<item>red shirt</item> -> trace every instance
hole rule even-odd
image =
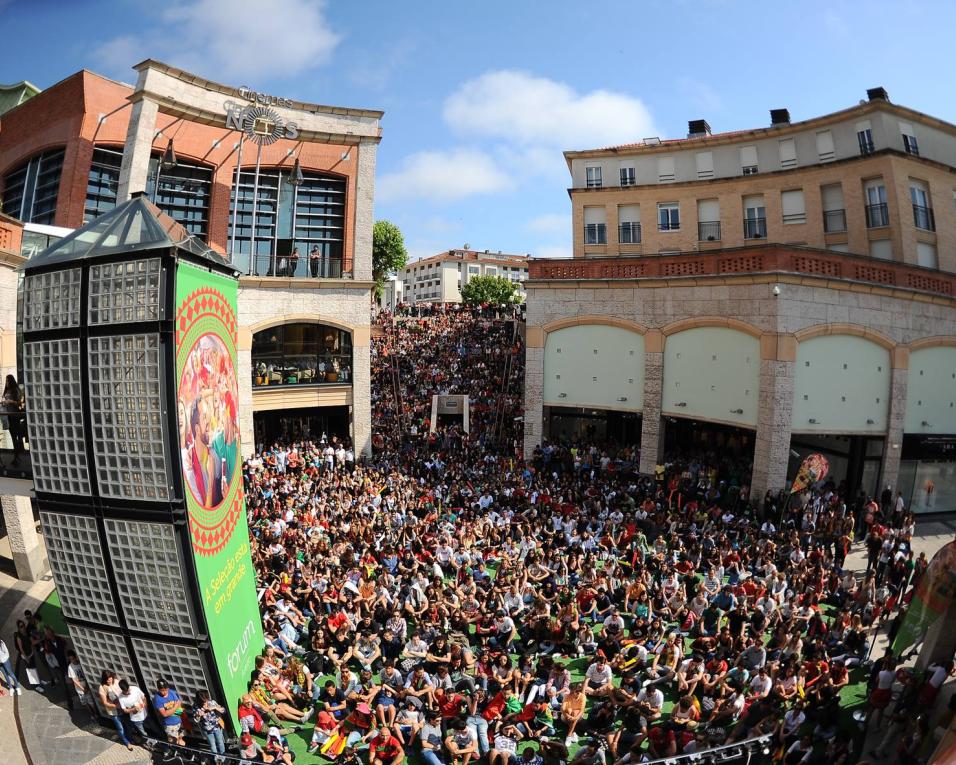
[[[377,758],[386,761],[391,761],[397,756],[401,748],[397,739],[389,734],[383,741],[382,735],[378,735],[369,743],[370,760]]]
[[[445,693],[439,704],[439,709],[443,718],[452,718],[458,715],[461,711],[461,705],[464,699],[460,694],[454,693]]]

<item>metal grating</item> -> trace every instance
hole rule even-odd
[[[80,314],[81,269],[73,268],[27,276],[25,280],[23,312],[23,326],[25,331],[47,330],[79,326]]]
[[[54,575],[63,611],[66,617],[99,623],[115,623],[117,619],[114,601],[105,572],[105,566],[95,520],[91,517],[41,511],[40,516],[50,564]]]
[[[122,636],[115,633],[92,629],[73,624],[70,627],[70,635],[75,649],[100,712],[105,715],[105,711],[99,701],[97,690],[103,670],[113,670],[119,679],[127,678],[131,684],[138,684],[130,656]]]
[[[24,380],[28,401],[28,421],[35,489],[44,492],[89,496],[90,488],[82,414],[82,394],[80,380],[79,339],[73,338],[24,343]]]
[[[113,498],[164,501],[169,498],[169,485],[163,435],[163,403],[161,393],[159,339],[157,334],[140,334],[89,338],[90,409],[98,487],[101,496]]]
[[[184,699],[192,699],[199,690],[210,690],[213,686],[205,670],[205,665],[198,649],[191,647],[136,638],[132,638],[133,646],[140,667],[144,675],[144,680],[152,687],[158,678],[163,677],[173,686]]]
[[[149,633],[182,637],[196,637],[196,628],[187,605],[187,590],[173,527],[168,524],[105,519],[105,525],[110,555],[127,624],[130,628]]]
[[[90,267],[89,292],[89,325],[98,325],[157,320],[162,318],[161,287],[161,263],[159,258],[118,261]]]

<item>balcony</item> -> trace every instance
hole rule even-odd
[[[914,224],[917,228],[928,231],[935,231],[935,220],[932,208],[913,204]]]
[[[721,225],[719,221],[702,221],[698,223],[698,240],[702,242],[707,242],[720,241],[721,237]]]
[[[745,218],[743,222],[744,224],[744,239],[766,239],[767,235],[766,221],[766,217],[757,217],[753,218]]]
[[[595,257],[566,259],[532,259],[529,264],[529,279],[534,283],[539,281],[644,279],[653,280],[717,278],[745,274],[790,274],[809,278],[870,284],[882,288],[898,288],[953,298],[956,294],[956,274],[897,262],[889,262],[866,256],[835,252],[806,247],[761,243],[727,249],[687,252],[672,255]]]
[[[638,244],[642,242],[641,233],[641,224],[634,222],[627,222],[619,224],[619,244]]]
[[[874,228],[885,227],[889,225],[888,212],[888,208],[886,203],[880,203],[865,206],[866,222],[867,228]]]
[[[845,209],[837,209],[835,210],[825,210],[823,213],[824,233],[842,233],[847,231]]]
[[[351,272],[341,257],[321,256],[312,260],[307,253],[295,260],[287,256],[277,256],[273,254],[260,254],[252,257],[247,253],[236,253],[233,260],[234,267],[245,275],[305,279],[352,279]]]

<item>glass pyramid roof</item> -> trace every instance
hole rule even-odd
[[[184,227],[158,208],[144,196],[140,195],[102,215],[31,257],[26,264],[26,269],[112,254],[125,254],[146,250],[175,247],[220,265],[230,265],[223,256],[189,233]]]

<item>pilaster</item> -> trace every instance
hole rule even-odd
[[[117,205],[127,201],[133,193],[145,191],[153,142],[155,135],[158,104],[149,98],[143,97],[133,104],[128,129],[118,185]]]
[[[29,497],[18,495],[2,495],[0,500],[12,555],[18,579],[35,582],[49,570],[47,558],[36,529],[32,505]]]

